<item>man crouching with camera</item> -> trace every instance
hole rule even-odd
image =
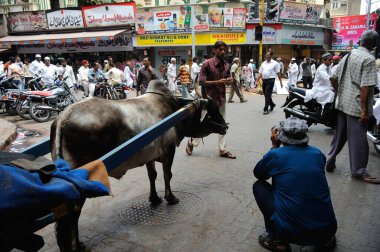
[[[264,247],[273,251],[290,251],[290,243],[306,246],[313,246],[326,252],[335,246],[335,233],[337,229],[337,224],[331,200],[330,193],[324,170],[326,158],[322,152],[315,147],[308,145],[309,139],[306,133],[308,128],[306,121],[291,117],[273,127],[271,133],[272,149],[259,161],[254,169],[254,175],[258,179],[253,185],[253,193],[259,208],[263,214],[267,234],[259,235],[259,243]],[[267,182],[268,178],[272,178],[272,184]]]

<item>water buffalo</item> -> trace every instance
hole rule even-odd
[[[155,80],[150,83],[146,94],[132,99],[116,101],[94,98],[87,99],[72,105],[55,120],[51,127],[51,152],[53,160],[64,158],[73,167],[78,167],[97,159],[109,151],[183,107],[180,100],[174,96],[161,81]],[[201,122],[202,109],[199,104],[189,116],[145,147],[138,153],[111,172],[110,176],[120,178],[130,169],[146,164],[150,181],[150,195],[149,200],[153,206],[160,204],[163,200],[157,195],[155,184],[157,173],[155,167],[155,161],[161,162],[163,167],[165,186],[165,199],[170,205],[180,202],[173,194],[170,187],[170,181],[172,177],[171,169],[176,148],[184,137],[203,137],[212,133],[225,134],[228,128],[214,101],[209,100],[207,107],[207,114]],[[77,222],[80,212],[76,217],[57,223],[58,243],[61,249],[66,245],[78,248],[79,244],[77,232]],[[59,235],[60,231],[67,232],[67,228],[76,230],[70,238]],[[76,242],[70,241],[75,238]]]

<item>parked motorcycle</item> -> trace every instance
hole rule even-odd
[[[1,111],[5,112],[12,116],[17,115],[14,104],[15,103],[15,99],[16,98],[12,97],[15,92],[19,92],[19,90],[17,86],[13,83],[13,77],[9,78],[3,78],[0,82],[0,107]]]
[[[18,115],[22,118],[26,120],[30,120],[32,118],[29,114],[29,108],[32,101],[32,99],[28,99],[30,95],[36,95],[38,96],[40,92],[39,91],[43,90],[43,87],[41,83],[41,77],[36,77],[38,78],[31,79],[27,84],[28,88],[33,91],[26,91],[20,92],[18,98],[16,102],[16,111]]]
[[[304,99],[306,94],[306,89],[289,86],[289,94],[284,104],[283,105],[286,118],[292,116],[296,117],[300,119],[306,120],[309,127],[313,124],[322,124],[328,127],[334,128],[336,123],[336,111],[334,107],[334,103],[329,103],[325,105],[323,109],[321,105],[314,99],[311,100],[305,103]]]
[[[67,107],[77,101],[77,99],[71,93],[69,88],[66,83],[63,83],[62,86],[50,88],[50,90],[46,91],[40,91],[41,93],[37,95],[37,94],[30,95],[30,99],[34,100],[29,107],[29,113],[32,118],[33,119],[38,122],[45,122],[49,120],[53,111],[58,113],[62,111]]]

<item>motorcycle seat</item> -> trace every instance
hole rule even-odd
[[[28,91],[34,95],[38,95],[40,96],[47,97],[53,94],[52,93],[51,91]]]
[[[304,96],[306,95],[306,89],[302,88],[292,87],[292,88],[294,91],[295,92],[300,94]]]

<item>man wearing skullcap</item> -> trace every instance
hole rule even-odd
[[[78,69],[78,81],[83,88],[84,90],[84,95],[86,98],[89,94],[89,86],[88,77],[89,67],[89,63],[87,60],[83,60],[82,62],[82,66]]]

